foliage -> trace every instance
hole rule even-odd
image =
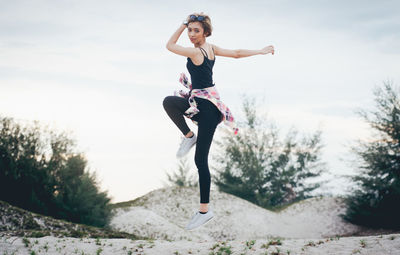
[[[376,109],[371,111],[360,110],[358,113],[372,128],[374,132],[372,138],[366,141],[362,141],[358,140],[351,150],[357,158],[356,162],[358,169],[358,174],[352,177],[355,184],[352,194],[347,199],[347,203],[348,207],[344,218],[354,223],[374,227],[379,227],[395,229],[400,229],[400,134],[400,96],[399,89],[394,87],[390,82],[384,82],[383,87],[378,87],[374,90]]]
[[[292,128],[288,133],[284,141],[280,140],[277,128],[272,124],[267,126],[265,121],[256,114],[255,99],[244,98],[243,109],[245,116],[245,121],[239,124],[240,130],[237,136],[233,136],[228,132],[221,141],[217,141],[219,151],[215,159],[219,165],[215,167],[217,171],[216,184],[220,190],[240,197],[263,207],[269,208],[309,197],[311,192],[320,186],[320,183],[307,182],[310,178],[319,176],[324,170],[324,164],[320,162],[320,130],[310,137],[303,137],[300,141],[297,137],[297,131]]]
[[[0,199],[22,208],[35,212],[80,223],[90,224],[96,226],[105,226],[109,220],[110,214],[109,198],[105,192],[99,192],[94,175],[90,175],[86,170],[87,162],[82,154],[78,154],[75,150],[75,142],[65,133],[59,133],[42,127],[36,122],[32,125],[22,125],[9,118],[0,118]]]
[[[186,157],[184,157],[179,160],[178,170],[172,173],[173,174],[166,173],[168,180],[169,184],[174,186],[185,187],[195,187],[199,184],[195,176],[189,174],[190,170],[190,166],[188,162]]]

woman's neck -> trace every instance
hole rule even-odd
[[[201,47],[205,45],[206,45],[206,41],[205,40],[202,42],[194,45],[196,48]]]

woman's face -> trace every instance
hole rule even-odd
[[[196,21],[197,22],[192,22],[188,24],[188,35],[190,40],[193,44],[200,43],[205,38],[204,34],[204,30],[200,22]]]

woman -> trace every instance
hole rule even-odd
[[[242,49],[234,50],[228,50],[206,42],[206,38],[212,34],[211,20],[208,15],[195,13],[189,16],[171,37],[166,45],[167,49],[174,53],[187,57],[187,68],[191,76],[191,87],[189,83],[190,92],[187,96],[167,96],[163,102],[164,109],[183,134],[182,141],[176,157],[182,157],[187,154],[192,147],[196,144],[195,158],[195,164],[198,169],[200,192],[200,206],[199,211],[195,214],[187,225],[185,229],[190,230],[200,226],[212,219],[214,213],[208,208],[211,179],[208,164],[208,156],[214,133],[217,126],[222,120],[226,121],[228,125],[233,126],[234,130],[233,119],[228,108],[220,102],[218,93],[215,89],[212,78],[212,69],[215,62],[215,56],[221,56],[235,58],[239,58],[262,54],[274,53],[274,46],[268,46],[260,50],[246,50]],[[188,37],[195,47],[182,47],[176,43],[182,33],[187,27],[188,31]],[[198,126],[197,136],[190,130],[185,121],[184,116],[192,119]]]

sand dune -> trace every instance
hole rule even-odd
[[[124,206],[115,210],[115,215],[111,223],[112,228],[132,233],[136,233],[155,238],[163,238],[166,234],[170,240],[185,240],[189,238],[193,240],[223,240],[264,238],[268,236],[277,236],[287,238],[319,238],[349,235],[360,232],[361,228],[344,221],[339,215],[344,212],[344,206],[341,199],[328,197],[308,199],[290,206],[278,213],[264,209],[240,198],[214,190],[212,194],[212,200],[210,205],[216,216],[208,225],[197,230],[189,235],[184,229],[186,224],[198,206],[199,191],[194,188],[182,188],[177,187],[161,189],[151,192],[137,200],[119,205]]]
[[[49,232],[53,235],[39,238],[25,238],[14,234],[18,232],[24,231],[22,221],[16,219],[31,219],[37,223],[37,227],[52,231],[56,227],[67,228],[77,231],[98,235],[100,230],[94,230],[41,216],[1,203],[0,255],[21,254],[48,254],[52,255],[65,254],[107,254],[120,255],[139,254],[156,255],[173,254],[177,255],[190,254],[218,255],[237,254],[272,254],[276,255],[307,254],[368,254],[373,255],[400,254],[400,233],[383,234],[376,231],[367,230],[343,221],[339,215],[345,210],[342,200],[338,198],[313,198],[296,203],[279,212],[269,211],[234,196],[213,190],[211,206],[215,213],[215,218],[207,224],[193,231],[185,231],[184,227],[198,206],[199,191],[194,188],[182,188],[172,187],[153,191],[135,200],[116,204],[111,225],[114,231],[103,234],[115,236],[118,230],[133,234],[121,234],[122,239],[55,237],[58,232]],[[368,232],[370,236],[358,236]],[[137,240],[137,235],[142,237]]]

